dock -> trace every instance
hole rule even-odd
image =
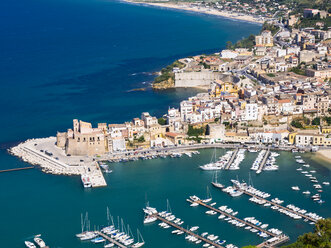
[[[229,161],[225,167],[225,170],[228,170],[230,167],[233,161],[237,155],[239,150],[239,148],[237,148],[232,155]]]
[[[261,172],[263,169],[270,154],[270,149],[269,147],[265,154],[263,159],[257,171],[257,173]]]
[[[117,241],[118,240],[113,239],[107,235],[99,231],[96,231],[97,234],[102,237],[106,240],[107,240],[117,246],[121,248],[126,248],[128,247],[124,245]]]
[[[157,213],[152,215],[162,222],[163,222],[171,226],[188,234],[189,235],[196,237],[196,238],[217,248],[224,248],[224,247],[208,239],[197,234],[174,223],[158,215],[160,214]]]
[[[300,216],[304,219],[307,219],[312,222],[316,223],[318,221],[315,219],[310,217],[295,211],[279,204],[273,202],[258,196],[237,187],[235,188],[240,191],[241,191],[245,194],[260,200],[264,200],[266,203],[270,203],[273,206],[277,206],[277,207],[292,213]]]
[[[10,169],[0,170],[0,173],[9,172],[16,171],[25,170],[32,169],[35,167],[31,166],[29,167],[16,168]]]
[[[261,248],[272,248],[284,243],[287,243],[285,242],[289,241],[289,237],[285,235],[281,234],[283,235],[280,235],[276,237],[270,239],[256,246],[256,247]]]
[[[265,233],[272,237],[276,237],[277,235],[259,227],[253,224],[238,218],[234,216],[219,209],[213,207],[205,203],[200,200],[198,201],[189,201],[192,203],[198,203],[198,204],[207,208],[214,211],[224,215],[232,219],[242,223],[253,228]]]

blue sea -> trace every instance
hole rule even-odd
[[[2,0],[0,16],[0,103],[2,107],[0,122],[0,169],[28,166],[24,162],[8,154],[6,149],[15,144],[29,138],[50,136],[71,127],[73,117],[97,124],[99,122],[120,123],[140,115],[145,110],[158,117],[166,112],[169,106],[178,106],[180,101],[197,93],[197,89],[182,89],[162,91],[153,91],[149,86],[155,77],[154,73],[175,60],[187,56],[221,51],[228,40],[233,42],[250,34],[259,33],[259,25],[199,14],[130,4],[116,1],[92,0]],[[74,235],[80,231],[80,215],[88,210],[92,228],[106,224],[106,206],[115,217],[120,216],[135,230],[139,228],[146,242],[146,247],[197,247],[186,242],[184,238],[172,235],[169,231],[161,229],[155,224],[144,226],[142,208],[147,200],[154,206],[161,209],[166,208],[166,200],[169,199],[173,212],[185,221],[186,225],[199,225],[201,229],[216,234],[238,246],[263,242],[255,234],[235,228],[213,216],[206,216],[202,208],[191,209],[184,200],[191,194],[204,195],[212,177],[211,173],[198,170],[198,166],[210,161],[212,150],[204,150],[192,158],[184,157],[180,159],[160,159],[112,165],[113,173],[106,176],[108,187],[88,190],[83,189],[79,177],[56,176],[42,173],[39,169],[0,174],[0,247],[8,248],[25,247],[23,242],[40,233],[50,247],[103,247],[77,240]],[[264,173],[253,178],[256,186],[288,201],[315,211],[324,216],[330,216],[330,191],[326,189],[324,205],[317,205],[299,193],[289,190],[293,182],[305,189],[310,189],[312,185],[295,170],[296,166],[292,154],[283,153],[279,159],[280,171]],[[211,189],[214,200],[223,205],[227,205],[237,210],[240,217],[255,216],[262,221],[285,231],[294,240],[300,233],[312,230],[312,226],[302,221],[294,221],[271,210],[256,206],[244,196],[237,199],[232,199],[219,190]],[[224,172],[220,178],[225,185],[236,175],[247,180],[250,165],[257,154],[248,154],[239,172]],[[330,171],[324,162],[314,160],[306,154],[308,160],[317,171],[318,177],[324,180],[330,180]],[[147,91],[129,91],[146,86]],[[226,151],[219,149],[220,155]]]

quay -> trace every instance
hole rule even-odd
[[[228,170],[230,167],[233,161],[237,155],[239,151],[239,148],[237,148],[232,155],[229,161],[225,167],[225,170]]]
[[[242,223],[253,228],[265,233],[269,235],[269,236],[276,237],[277,235],[273,233],[259,227],[253,224],[238,218],[226,212],[219,209],[213,207],[201,201],[202,200],[194,201],[190,200],[189,202],[194,203],[198,203],[198,204],[207,208],[214,211],[224,215],[232,219]]]
[[[234,186],[237,190],[241,191],[245,194],[258,199],[261,200],[266,201],[264,202],[269,203],[273,206],[277,206],[277,207],[292,213],[300,216],[304,219],[307,219],[312,222],[316,223],[318,221],[315,219],[310,217],[295,211],[279,204],[273,202],[256,195],[252,194],[253,193],[248,192],[245,190],[241,189],[238,187]]]
[[[107,235],[106,235],[103,233],[99,231],[96,231],[97,234],[107,240],[112,243],[118,247],[122,248],[126,248],[128,247],[124,245],[114,239],[111,238]]]
[[[160,221],[165,223],[188,234],[189,235],[196,237],[196,238],[217,248],[224,248],[224,247],[210,240],[195,233],[182,227],[181,226],[174,223],[158,215],[160,214],[156,213],[151,215],[151,216],[155,217],[160,220]]]
[[[9,172],[16,171],[25,170],[32,169],[35,167],[31,166],[29,167],[16,168],[10,169],[0,170],[0,173]]]
[[[263,172],[262,171],[270,154],[270,148],[267,149],[269,150],[267,150],[263,159],[257,171],[257,173]]]
[[[281,235],[280,235],[276,237],[270,239],[256,246],[256,247],[261,248],[271,248],[276,247],[276,246],[287,242],[288,240],[289,242],[289,237],[283,234]]]

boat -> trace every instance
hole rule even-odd
[[[145,242],[138,228],[137,231],[137,235],[138,239],[137,243],[133,244],[132,247],[133,248],[138,248],[144,245],[145,243]]]
[[[298,191],[301,189],[297,186],[292,186],[291,188],[293,189],[291,190]]]
[[[154,222],[158,219],[157,218],[153,216],[149,216],[145,217],[145,218],[143,223],[146,224]]]
[[[312,192],[308,191],[305,191],[301,193],[308,195]]]
[[[211,183],[214,187],[219,188],[224,188],[224,185],[218,182],[218,171],[216,171],[215,174],[215,176],[213,176],[213,179],[216,179],[211,182]]]
[[[110,248],[114,246],[114,243],[108,243],[110,244],[106,244],[105,243],[104,248]]]
[[[92,184],[88,175],[86,174],[82,174],[81,176],[81,180],[83,184],[84,188],[88,188],[92,187]]]
[[[105,242],[105,239],[101,237],[97,237],[93,239],[90,241],[93,243],[100,243]]]
[[[212,201],[212,197],[210,191],[209,192],[209,188],[207,185],[207,198],[201,201],[204,203],[207,203],[211,201]]]
[[[37,243],[40,248],[42,248],[46,247],[46,245],[44,241],[40,238],[40,235],[37,235],[34,239],[35,243]]]
[[[29,241],[25,241],[24,244],[25,242],[26,247],[31,248],[36,248],[35,244],[33,244],[33,243]]]
[[[330,185],[330,182],[322,182],[323,185]]]

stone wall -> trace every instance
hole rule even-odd
[[[175,87],[189,87],[206,86],[210,86],[210,84],[216,80],[221,80],[225,82],[233,82],[235,83],[239,81],[239,79],[230,75],[224,74],[218,72],[208,71],[202,71],[200,72],[181,72],[175,73]]]

